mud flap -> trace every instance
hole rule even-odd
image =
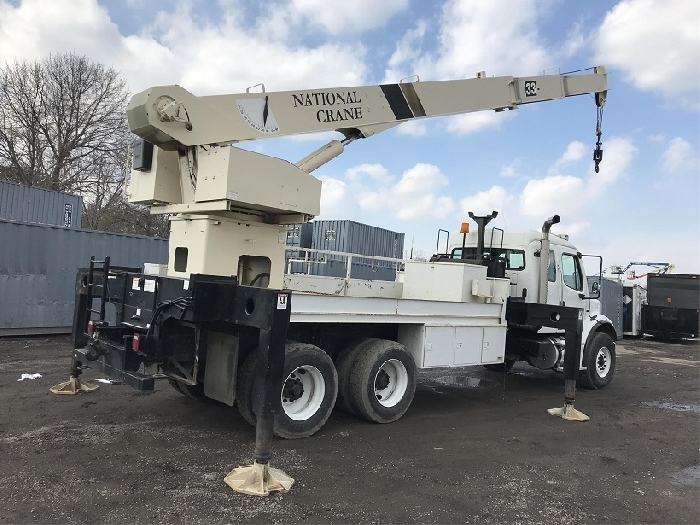
[[[224,403],[232,407],[235,400],[237,367],[239,344],[239,337],[228,334],[208,331],[206,340],[207,348],[205,373],[204,378],[204,393],[207,397]]]

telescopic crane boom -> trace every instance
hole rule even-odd
[[[597,107],[604,106],[607,87],[606,72],[604,66],[597,66],[592,74],[548,75],[516,78],[511,76],[487,77],[483,72],[473,79],[419,82],[278,92],[257,92],[223,95],[196,97],[180,86],[154,87],[133,96],[127,111],[130,128],[134,133],[164,150],[186,146],[223,145],[245,141],[335,130],[350,138],[365,138],[410,119],[460,114],[478,111],[514,109],[521,105],[585,94],[595,94]]]
[[[269,275],[269,286],[282,287],[286,231],[280,225],[307,221],[320,212],[321,181],[308,174],[341,153],[347,143],[379,133],[408,120],[489,110],[516,109],[519,105],[593,93],[598,110],[597,143],[593,158],[597,165],[603,155],[600,146],[600,119],[607,92],[607,78],[604,66],[596,66],[591,73],[521,77],[486,77],[483,72],[473,79],[405,83],[276,92],[257,92],[199,97],[178,86],[154,87],[133,96],[127,110],[130,129],[144,141],[136,144],[129,200],[151,206],[151,212],[172,214],[168,274],[186,278],[192,273],[227,275],[237,272],[240,284],[259,283],[259,275]],[[336,130],[345,137],[342,141],[334,140],[294,164],[284,160],[229,146],[240,142],[318,132]]]

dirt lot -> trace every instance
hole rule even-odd
[[[481,369],[424,374],[411,408],[400,421],[387,425],[369,424],[337,411],[318,434],[306,440],[275,441],[273,464],[298,480],[289,493],[259,498],[233,493],[222,481],[228,470],[251,461],[255,433],[233,409],[219,404],[199,404],[160,382],[155,392],[144,396],[123,385],[102,384],[96,392],[78,396],[53,396],[48,387],[67,378],[71,350],[68,337],[0,339],[0,523],[637,523],[696,523],[700,522],[700,348],[697,341],[673,344],[654,341],[624,341],[618,345],[618,369],[612,385],[600,392],[579,391],[576,406],[592,418],[588,423],[564,422],[545,413],[563,402],[563,377],[519,364],[506,376]],[[18,382],[22,373],[42,373],[42,378]],[[101,377],[87,370],[85,379]]]

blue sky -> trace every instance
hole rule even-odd
[[[568,71],[603,64],[608,68],[609,93],[602,127],[604,156],[600,174],[594,175],[591,157],[595,141],[596,112],[593,97],[585,96],[522,107],[516,111],[431,119],[407,124],[349,146],[343,155],[313,173],[324,181],[321,218],[352,219],[406,233],[407,243],[429,254],[434,251],[437,228],[457,229],[469,212],[499,211],[496,227],[539,229],[544,219],[557,212],[563,219],[557,231],[568,234],[582,252],[602,254],[607,265],[638,261],[667,261],[676,264],[676,272],[700,272],[700,4],[693,0],[602,0],[591,2],[568,0],[356,0],[348,3],[323,0],[254,1],[170,0],[0,0],[0,60],[38,59],[51,52],[74,51],[119,69],[133,92],[155,85],[179,84],[195,94],[235,93],[263,81],[268,91],[395,82],[416,73],[423,80],[470,78],[483,69],[489,75],[527,75]],[[326,134],[255,142],[245,146],[295,162],[334,136]]]

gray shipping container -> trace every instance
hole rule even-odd
[[[603,278],[600,280],[601,286],[600,295],[601,309],[601,313],[610,319],[615,330],[618,339],[623,338],[623,285],[619,281],[610,279]],[[598,276],[590,276],[588,279],[588,289],[590,290],[593,283],[598,281]]]
[[[306,222],[308,223],[290,225],[288,228],[286,243],[288,247],[293,247],[310,248],[313,234],[313,222]],[[297,259],[304,259],[306,251],[295,250],[286,252],[285,264],[285,273],[290,267],[288,262],[290,258]],[[292,262],[290,273],[303,273],[304,269],[302,263]]]
[[[348,220],[327,220],[307,223],[308,230],[302,229],[299,233],[299,243],[293,246],[308,247],[313,249],[335,251],[363,255],[387,257],[401,259],[403,256],[404,234]],[[350,277],[360,279],[393,281],[396,277],[396,264],[389,261],[379,261],[354,257]],[[314,255],[314,257],[322,257],[326,262],[322,264],[312,264],[308,273],[322,276],[345,277],[347,272],[345,257],[337,255]],[[292,273],[307,273],[306,263],[292,263]],[[303,258],[304,251],[291,253],[297,253]]]
[[[162,239],[9,221],[0,219],[0,335],[4,335],[70,332],[73,317],[76,273],[78,268],[89,266],[90,257],[94,256],[101,260],[106,256],[110,256],[112,265],[142,268],[144,262],[167,263],[168,253],[168,240]]]
[[[82,197],[75,195],[53,191],[41,188],[22,185],[0,180],[0,219],[30,223],[34,223],[73,228],[80,228],[82,215]]]

